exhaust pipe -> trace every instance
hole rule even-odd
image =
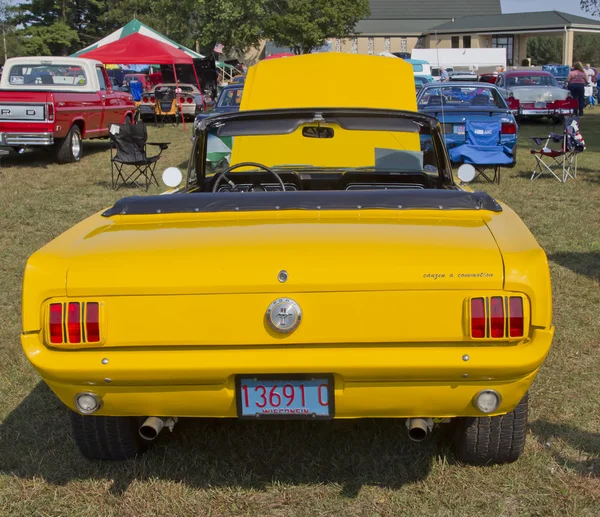
[[[146,440],[151,441],[157,438],[157,437],[164,427],[166,427],[172,432],[175,424],[177,421],[177,417],[173,418],[168,418],[164,420],[159,417],[148,417],[144,422],[139,429],[139,433],[142,438]]]
[[[433,423],[431,419],[413,418],[415,419],[407,419],[406,425],[408,429],[408,435],[411,440],[417,442],[421,442],[428,436],[429,432],[433,426]]]

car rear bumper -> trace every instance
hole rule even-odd
[[[549,116],[564,115],[568,115],[572,113],[572,110],[566,109],[522,109],[516,114],[523,116]]]
[[[53,133],[47,132],[41,133],[0,133],[0,145],[9,147],[28,146],[49,146],[54,144],[54,137]]]
[[[481,389],[496,389],[501,395],[503,402],[496,413],[504,413],[513,409],[528,389],[550,348],[553,334],[551,330],[534,330],[532,337],[519,345],[489,346],[474,346],[451,344],[444,346],[292,346],[285,348],[240,346],[228,348],[218,347],[161,348],[61,351],[48,349],[40,343],[38,334],[23,334],[22,342],[26,355],[47,383],[64,403],[72,409],[75,394],[82,391],[91,391],[102,397],[104,403],[98,415],[137,415],[211,417],[236,417],[235,380],[239,374],[334,374],[336,418],[425,416],[430,417],[479,416],[471,401]]]

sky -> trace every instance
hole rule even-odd
[[[579,0],[501,0],[502,12],[505,13],[526,12],[539,11],[550,11],[554,10],[582,16],[592,17],[590,15],[581,9]]]

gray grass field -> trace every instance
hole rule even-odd
[[[19,343],[21,280],[27,256],[81,219],[113,203],[118,196],[132,193],[111,191],[107,142],[86,142],[84,159],[78,164],[57,166],[43,151],[2,159],[0,183],[0,516],[112,515],[117,516],[331,516],[467,515],[600,516],[600,156],[600,117],[587,114],[581,128],[589,148],[580,159],[579,178],[564,185],[545,177],[531,183],[528,178],[533,164],[528,135],[548,133],[546,123],[528,123],[521,126],[519,163],[516,169],[505,171],[500,185],[475,184],[510,205],[521,215],[549,256],[553,282],[556,335],[552,349],[533,386],[530,401],[530,424],[525,455],[515,464],[485,468],[458,466],[449,450],[449,435],[440,431],[429,441],[418,446],[408,441],[403,422],[374,420],[321,423],[212,421],[182,421],[171,435],[166,431],[149,453],[134,461],[106,464],[81,458],[71,438],[67,411],[44,385],[24,357]],[[150,141],[173,141],[158,167],[185,166],[191,146],[189,127],[150,129]]]

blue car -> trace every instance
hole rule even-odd
[[[454,158],[458,155],[451,150],[467,143],[467,127],[475,127],[474,131],[480,133],[483,141],[485,136],[480,128],[495,126],[489,122],[498,121],[499,134],[495,137],[484,142],[487,145],[496,145],[498,153],[504,153],[506,157],[504,166],[512,167],[516,162],[516,156],[518,132],[518,126],[515,118],[505,100],[496,86],[492,84],[479,82],[467,83],[433,83],[425,84],[419,91],[417,95],[418,112],[436,117],[440,121],[449,153],[453,162],[461,163]]]
[[[196,116],[194,126],[196,127],[201,120],[207,117],[226,113],[239,111],[244,85],[242,82],[237,84],[231,84],[223,87],[213,111],[202,113]]]

